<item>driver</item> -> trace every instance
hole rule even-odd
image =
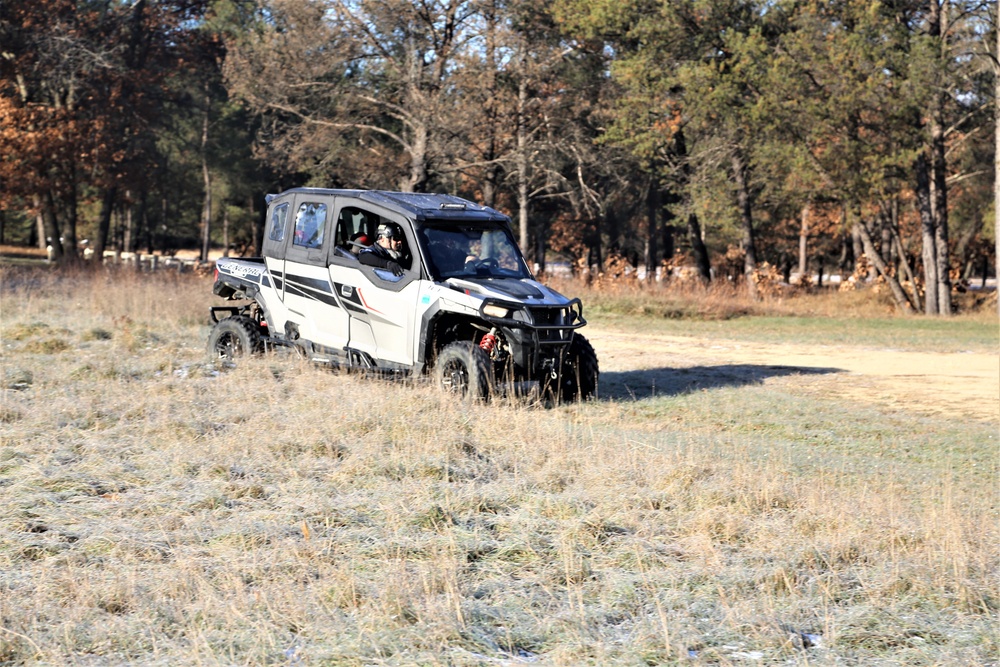
[[[396,276],[402,276],[404,271],[401,263],[405,261],[405,239],[401,229],[396,223],[383,223],[378,226],[376,243],[363,250],[358,257],[360,263],[370,266],[382,268],[389,270]]]
[[[468,251],[465,259],[465,263],[468,264],[478,261],[481,248],[481,243],[476,240],[470,242]]]

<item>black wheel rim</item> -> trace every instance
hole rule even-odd
[[[237,357],[242,351],[242,346],[239,339],[236,335],[227,332],[220,336],[216,344],[216,351],[220,359],[231,360]]]
[[[444,365],[442,369],[442,375],[441,384],[444,389],[451,392],[463,394],[467,391],[469,384],[469,377],[468,370],[464,364],[457,360],[452,360]]]

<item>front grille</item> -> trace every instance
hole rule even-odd
[[[563,324],[565,317],[563,308],[531,308],[530,310],[534,323],[539,326],[559,326]]]
[[[586,324],[579,299],[574,299],[563,305],[553,305],[549,306],[537,305],[527,307],[497,300],[484,300],[480,310],[480,316],[493,325],[505,329],[517,338],[532,338],[538,343],[550,345],[566,344],[572,339],[573,331]],[[487,315],[485,309],[489,306],[496,306],[509,311],[508,317],[498,317]]]
[[[530,308],[530,316],[537,331],[540,342],[557,342],[569,340],[572,334],[572,329],[567,327],[569,309],[561,307],[539,308]]]

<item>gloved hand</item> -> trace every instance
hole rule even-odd
[[[399,263],[394,261],[389,261],[386,268],[392,272],[394,276],[402,276],[404,272],[403,269]]]

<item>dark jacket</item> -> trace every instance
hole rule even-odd
[[[389,251],[376,243],[363,250],[358,256],[359,262],[366,265],[390,270],[395,275],[402,275],[403,270],[399,262],[392,258]]]

